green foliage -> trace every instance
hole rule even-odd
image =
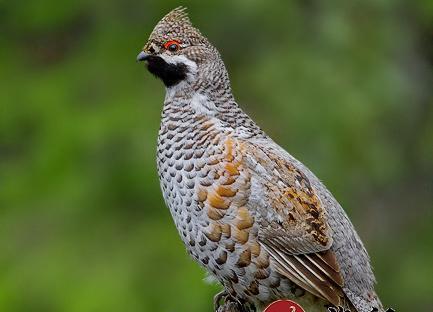
[[[212,299],[219,287],[202,282],[204,273],[186,254],[160,194],[155,165],[156,138],[165,88],[134,60],[159,18],[180,3],[173,1],[33,1],[0,2],[0,95],[0,311],[211,311]],[[378,281],[377,289],[385,305],[401,311],[433,310],[433,234],[431,224],[433,217],[433,114],[432,79],[433,48],[431,35],[433,16],[431,0],[404,4],[397,1],[291,1],[271,2],[222,0],[217,2],[186,1],[192,20],[220,50],[231,74],[234,92],[242,107],[278,142],[317,173],[347,210],[369,249]]]

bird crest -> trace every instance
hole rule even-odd
[[[185,7],[177,7],[164,16],[156,25],[149,38],[148,44],[153,43],[161,44],[169,40],[175,40],[186,45],[193,45],[204,44],[208,42],[206,38],[200,33],[200,31],[193,26],[189,18]]]
[[[188,16],[187,9],[186,7],[179,6],[171,11],[162,18],[160,22],[170,23],[171,22],[179,22],[183,23],[192,24],[191,23]]]

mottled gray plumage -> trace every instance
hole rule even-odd
[[[219,53],[199,31],[191,25],[184,9],[178,8],[169,13],[158,23],[138,59],[147,60],[149,70],[164,81],[167,88],[158,140],[157,161],[158,172],[165,201],[170,210],[179,233],[191,256],[208,270],[224,287],[224,293],[216,299],[225,299],[230,309],[247,309],[252,306],[260,309],[274,300],[281,298],[295,299],[309,311],[325,311],[326,305],[340,305],[357,312],[369,312],[374,308],[383,309],[374,289],[375,281],[367,252],[343,209],[317,177],[270,138],[239,108],[232,94],[227,72]]]

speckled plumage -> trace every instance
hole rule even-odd
[[[193,258],[204,267],[224,286],[226,303],[239,310],[254,306],[258,309],[279,298],[295,299],[309,311],[325,311],[326,305],[340,305],[357,312],[369,312],[375,307],[382,311],[381,304],[374,290],[375,279],[371,269],[368,254],[343,209],[317,177],[270,138],[239,108],[232,94],[228,75],[219,53],[199,31],[191,25],[184,9],[178,8],[169,13],[157,24],[143,50],[145,54],[140,59],[147,59],[149,70],[165,81],[167,88],[158,140],[157,165],[163,196],[186,248]],[[180,44],[176,52],[164,49],[164,43],[173,39]],[[175,71],[177,80],[166,83],[166,76]]]

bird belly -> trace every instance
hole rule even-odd
[[[206,146],[193,145],[205,134],[198,134],[189,141],[187,135],[184,139],[177,133],[167,139],[162,137],[158,146],[158,171],[164,199],[171,213],[178,232],[190,255],[224,286],[228,293],[242,302],[249,302],[261,308],[274,300],[285,298],[307,303],[314,302],[323,308],[323,302],[303,290],[273,269],[268,253],[258,242],[259,225],[255,221],[254,211],[248,210],[251,187],[251,179],[242,167],[240,148],[226,135],[214,135],[214,143],[219,140],[219,144],[210,144]]]

